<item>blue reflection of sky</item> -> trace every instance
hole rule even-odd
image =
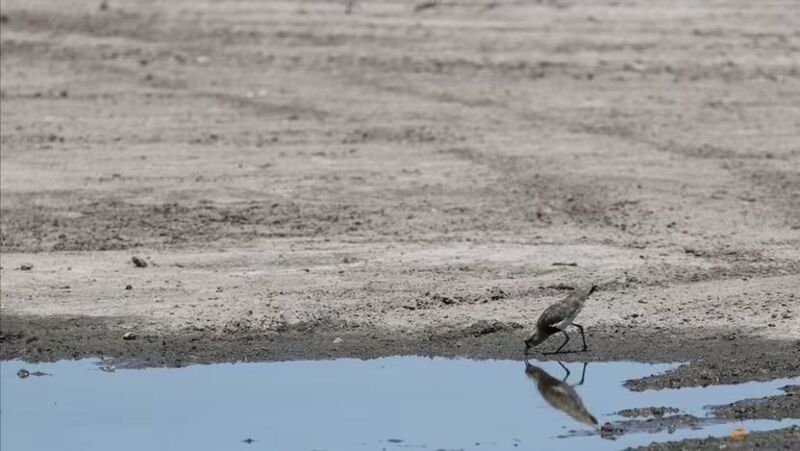
[[[371,360],[310,361],[200,365],[177,369],[118,370],[114,373],[100,372],[94,359],[30,365],[15,361],[0,363],[0,449],[14,451],[61,449],[126,451],[148,449],[181,450],[382,450],[410,449],[559,449],[568,444],[576,449],[613,449],[660,440],[728,433],[738,422],[700,431],[680,430],[673,434],[629,434],[614,442],[594,437],[555,438],[569,430],[587,428],[546,404],[525,374],[522,361],[479,361],[397,357]],[[702,416],[705,405],[731,402],[738,399],[770,395],[789,380],[696,389],[632,392],[622,387],[622,381],[666,370],[671,365],[648,365],[629,362],[589,363],[585,385],[576,388],[588,410],[602,422],[618,418],[611,414],[623,408],[668,405]],[[761,421],[744,423],[747,430],[788,426],[797,420],[780,422]],[[16,378],[16,371],[22,367],[50,373],[54,376]],[[537,364],[559,380],[564,372],[556,363]],[[572,363],[570,382],[578,382],[582,364]],[[257,440],[251,444],[240,442],[247,437]]]

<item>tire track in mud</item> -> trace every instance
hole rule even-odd
[[[635,228],[639,218],[646,218],[651,215],[647,210],[638,207],[638,200],[616,198],[610,193],[614,193],[620,180],[606,181],[600,178],[574,177],[566,170],[542,164],[538,155],[532,154],[522,157],[482,151],[472,147],[453,147],[439,150],[441,154],[450,154],[457,158],[488,167],[501,176],[497,181],[510,193],[515,207],[530,210],[529,202],[533,199],[537,206],[534,216],[528,215],[528,219],[534,219],[542,224],[551,224],[555,216],[579,225],[595,225],[625,233]],[[518,120],[523,118],[528,125],[535,124],[540,127],[569,131],[574,124],[566,123],[545,114],[537,112],[519,112],[502,101],[486,98],[464,98],[445,93],[430,93],[408,86],[403,88],[383,83],[373,78],[355,76],[357,82],[348,77],[348,81],[370,86],[376,89],[425,100],[471,108],[490,109],[506,116],[510,114]],[[519,193],[512,193],[515,189],[522,192],[526,196],[518,200]]]
[[[680,143],[670,140],[663,142],[649,138],[626,125],[601,126],[585,123],[576,123],[571,126],[575,131],[603,136],[612,136],[636,144],[640,144],[659,152],[695,159],[716,161],[720,170],[729,173],[731,178],[745,183],[740,185],[729,185],[725,188],[733,191],[732,195],[748,202],[755,202],[752,192],[762,193],[758,200],[769,207],[772,212],[784,218],[784,224],[794,229],[800,229],[800,165],[793,171],[791,163],[785,171],[760,169],[756,167],[746,167],[740,164],[730,164],[737,161],[757,161],[768,162],[776,158],[771,154],[742,154],[718,145],[706,144],[693,145]],[[788,162],[794,161],[800,163],[794,153],[790,153],[779,159]]]
[[[286,57],[291,62],[286,72],[304,68],[307,61],[311,61],[311,67],[352,69],[336,76],[347,85],[373,86],[382,91],[457,107],[498,113],[498,117],[512,117],[517,122],[561,131],[616,138],[660,151],[698,158],[727,161],[730,151],[722,147],[695,147],[650,139],[645,132],[627,124],[596,124],[575,119],[567,120],[545,112],[525,111],[501,99],[483,96],[465,96],[443,91],[430,92],[414,84],[413,75],[433,73],[454,77],[478,75],[503,79],[518,77],[534,80],[551,77],[586,78],[585,67],[565,63],[512,61],[482,62],[465,57],[444,58],[367,56],[350,55]],[[497,175],[498,191],[507,198],[509,204],[474,212],[506,215],[507,220],[529,225],[551,225],[554,219],[607,228],[615,234],[622,231],[625,242],[636,238],[638,224],[651,220],[653,215],[637,199],[615,190],[622,182],[618,179],[584,178],[556,172],[558,168],[542,166],[536,155],[524,157],[491,153],[476,146],[448,147],[453,144],[442,138],[441,127],[410,133],[391,126],[355,140],[356,145],[380,139],[396,142],[413,142],[439,148],[440,155],[470,162],[489,169]],[[18,15],[12,11],[10,23],[44,32],[56,24],[56,33],[74,33],[102,37],[125,37],[142,42],[163,43],[176,37],[179,50],[185,42],[177,37],[201,39],[201,44],[223,36],[217,29],[205,31],[186,29],[185,25],[162,30],[169,22],[157,17],[127,12],[108,16],[91,25],[96,16],[49,15],[27,11]],[[319,122],[332,114],[313,105],[274,103],[233,94],[192,88],[186,79],[144,79],[142,71],[110,63],[107,70],[129,77],[139,84],[169,92],[182,91],[186,96],[208,97],[247,116],[265,117],[303,115]],[[780,179],[765,171],[752,181],[773,194],[795,189],[792,173],[787,173]],[[288,44],[295,40],[307,40],[314,46],[327,45],[326,34],[316,39],[314,30],[269,35]],[[673,72],[662,67],[617,67],[612,65],[605,68],[612,72],[640,73],[647,76]],[[229,33],[227,45],[258,39],[252,29]],[[399,74],[399,83],[383,83],[379,77],[353,76],[353,72],[365,70],[371,74]],[[797,201],[776,205],[779,214],[793,215]],[[352,139],[357,130],[332,131],[343,135],[342,142]],[[237,63],[248,61],[249,53],[235,53]],[[726,73],[735,75],[743,67],[731,66]],[[765,203],[781,196],[764,196]],[[344,39],[341,34],[333,33],[338,41]],[[267,61],[258,56],[255,62]],[[197,48],[193,43],[186,48]],[[114,30],[124,24],[119,32]]]
[[[519,191],[512,195],[518,203],[517,207],[531,210],[530,203],[536,205],[534,216],[540,223],[551,224],[554,218],[560,216],[579,224],[584,224],[584,221],[606,225],[611,224],[611,218],[607,215],[611,202],[586,186],[573,179],[568,174],[557,175],[536,171],[537,163],[535,155],[525,157],[494,154],[468,147],[456,147],[440,150],[442,154],[451,155],[478,165],[486,166],[499,175],[498,181],[510,192]]]
[[[769,160],[770,156],[743,155],[726,148],[710,144],[692,145],[680,144],[670,140],[665,142],[648,137],[645,130],[639,131],[632,125],[616,123],[600,124],[573,119],[566,120],[540,112],[519,110],[503,101],[484,97],[479,98],[461,97],[445,92],[429,92],[415,87],[411,81],[407,81],[404,86],[383,82],[374,77],[360,77],[352,73],[346,80],[352,82],[355,77],[357,84],[370,86],[379,91],[409,96],[419,99],[470,108],[488,109],[524,120],[528,126],[532,124],[551,130],[616,138],[624,142],[642,146],[657,152],[697,159],[717,161],[720,169],[729,173],[732,179],[745,179],[749,184],[730,187],[739,198],[749,198],[749,193],[754,190],[763,191],[764,187],[752,182],[754,179],[763,183],[766,179],[748,171],[743,171],[727,163],[733,160]],[[522,187],[535,188],[559,210],[571,218],[585,218],[596,224],[623,232],[628,232],[642,227],[642,220],[646,221],[654,215],[649,209],[639,205],[638,199],[620,198],[612,191],[620,188],[621,179],[607,180],[600,178],[583,181],[573,180],[565,182],[569,175],[565,173],[547,175],[545,171],[553,169],[543,168],[540,182],[523,181]],[[522,158],[495,154],[472,158],[479,152],[475,148],[459,151],[470,161],[491,163],[481,163],[505,175],[524,172],[519,167],[526,166]],[[785,223],[792,228],[798,228],[795,204],[800,204],[797,196],[790,196],[789,202],[782,196],[762,196],[761,200],[767,204],[771,210],[785,218]],[[779,186],[793,187],[793,181],[800,180],[800,175],[793,177],[788,173],[779,173]],[[519,177],[511,177],[511,180],[519,181]],[[564,198],[573,200],[564,203]],[[792,159],[791,153],[785,158]],[[610,194],[599,195],[603,191]]]

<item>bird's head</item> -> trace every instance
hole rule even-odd
[[[543,333],[537,329],[534,333],[529,336],[525,341],[526,346],[525,350],[526,354],[529,349],[538,345],[547,339],[550,335]]]
[[[528,376],[530,378],[537,381],[545,376],[550,376],[545,371],[538,367],[533,365],[526,360],[525,363],[526,367],[525,372]]]

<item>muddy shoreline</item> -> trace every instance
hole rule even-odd
[[[103,356],[107,364],[117,368],[172,367],[223,362],[347,358],[365,359],[397,355],[489,359],[522,359],[521,343],[525,332],[514,326],[486,323],[421,334],[401,334],[380,330],[354,330],[331,325],[259,332],[243,330],[220,332],[184,330],[173,333],[138,332],[137,323],[128,318],[50,317],[46,318],[5,315],[0,319],[0,359],[22,359],[33,363]],[[674,334],[664,330],[626,331],[624,338],[605,328],[594,328],[587,333],[591,349],[585,353],[569,353],[558,356],[561,361],[589,361],[630,360],[646,362],[686,362],[674,370],[625,382],[630,390],[665,389],[770,380],[800,375],[796,363],[800,357],[800,341],[740,337],[733,339],[723,331],[697,329],[690,334]],[[700,418],[663,408],[637,409],[629,414],[632,418],[604,425],[594,433],[607,439],[626,434],[703,427],[728,420],[800,418],[797,386],[783,387],[785,394],[756,399],[746,399],[710,408],[712,416]],[[732,444],[735,449],[749,449],[753,446],[775,447],[798,442],[797,427],[749,434],[743,442],[730,442],[729,438],[688,440],[648,445],[639,450],[713,449],[721,443]],[[552,359],[536,352],[535,359]]]
[[[750,398],[720,405],[708,406],[709,415],[700,417],[694,415],[682,413],[677,409],[669,407],[658,407],[629,409],[617,413],[627,418],[623,420],[604,424],[596,433],[608,439],[630,433],[647,432],[651,433],[666,430],[672,431],[683,428],[702,428],[709,425],[746,420],[771,420],[800,419],[800,397],[796,392],[797,386],[790,385],[782,388],[785,394],[758,398]],[[792,427],[766,432],[758,432],[746,437],[753,446],[760,446],[762,439],[773,440],[780,444],[780,437],[793,437],[785,434],[792,431]],[[668,446],[690,446],[711,447],[716,443],[731,443],[728,438],[696,440],[676,442]],[[800,437],[794,436],[795,441]]]
[[[524,330],[481,323],[462,328],[416,334],[407,334],[388,331],[338,328],[332,326],[311,328],[298,327],[282,331],[228,331],[224,333],[195,330],[183,330],[172,333],[137,332],[137,326],[129,319],[72,317],[25,317],[4,315],[0,322],[0,359],[24,359],[32,362],[98,356],[116,359],[121,366],[171,366],[223,362],[345,358],[373,358],[396,355],[411,355],[497,359],[523,359],[522,348]],[[769,380],[800,375],[800,341],[740,337],[732,340],[723,331],[699,330],[678,335],[665,331],[628,331],[622,336],[612,329],[594,328],[586,331],[590,347],[588,352],[560,354],[557,359],[564,361],[588,361],[631,360],[645,362],[686,362],[673,371],[627,382],[626,386],[633,390],[673,388]],[[549,360],[554,357],[535,353],[533,358]],[[124,339],[126,332],[134,336]]]
[[[727,437],[715,438],[693,439],[652,444],[634,449],[638,451],[663,451],[684,450],[688,451],[717,449],[740,450],[749,450],[753,449],[768,450],[787,450],[796,449],[800,444],[800,427],[794,426],[786,428],[764,432],[754,432],[750,434],[742,441],[732,441]]]
[[[782,388],[785,394],[772,396],[756,399],[747,399],[738,401],[727,405],[715,406],[711,410],[714,416],[719,418],[734,419],[769,419],[800,418],[800,395],[796,390],[798,386],[794,385],[790,385]]]

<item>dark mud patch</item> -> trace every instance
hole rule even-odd
[[[654,434],[666,431],[670,434],[683,429],[701,430],[713,425],[729,424],[733,420],[743,421],[750,420],[780,420],[800,418],[800,397],[789,394],[780,396],[772,396],[756,399],[746,399],[722,405],[709,407],[710,416],[698,416],[686,413],[680,413],[680,409],[669,407],[650,407],[625,409],[620,411],[616,414],[631,419],[627,419],[619,421],[607,422],[594,431],[572,431],[564,438],[579,435],[599,435],[604,438],[614,440],[627,434],[647,433]],[[679,445],[676,449],[686,449]]]
[[[749,433],[741,441],[735,441],[728,437],[712,437],[700,439],[690,439],[660,443],[653,443],[649,445],[637,448],[629,448],[641,451],[664,451],[683,450],[687,451],[716,449],[737,450],[749,450],[753,449],[772,450],[787,450],[800,449],[800,426],[792,426],[787,428],[770,431],[762,431]]]
[[[603,424],[597,432],[603,438],[614,439],[624,434],[639,433],[648,433],[652,434],[666,431],[670,433],[674,432],[679,429],[701,429],[705,426],[722,422],[722,420],[711,418],[702,418],[688,414],[679,414],[658,418],[652,418],[644,420],[627,420]]]
[[[617,412],[618,415],[628,418],[645,417],[651,417],[660,418],[666,415],[675,414],[679,412],[679,410],[675,408],[661,406],[663,407],[649,407],[626,409]]]
[[[800,368],[795,363],[800,356],[800,340],[790,341],[776,341],[739,337],[733,339],[708,337],[706,346],[697,342],[695,347],[689,343],[681,342],[685,345],[692,347],[689,357],[690,362],[664,374],[658,374],[645,378],[626,382],[626,387],[635,390],[644,390],[654,388],[678,388],[688,386],[705,386],[723,383],[734,383],[755,380],[762,381],[777,377],[794,376],[800,373]],[[769,350],[766,343],[774,343],[779,347],[774,350]],[[668,340],[664,346],[673,346]],[[715,347],[719,352],[714,353]]]
[[[788,386],[783,388],[788,394],[754,399],[748,399],[739,401],[726,405],[712,407],[712,413],[717,417],[729,419],[769,419],[800,418],[800,393],[792,392],[794,386]]]
[[[4,206],[0,226],[0,247],[4,252],[77,251],[130,249],[145,246],[153,247],[194,245],[225,240],[250,240],[260,237],[298,237],[353,233],[369,228],[378,227],[385,229],[390,222],[384,210],[370,210],[348,205],[330,205],[312,206],[268,200],[223,206],[202,203],[195,205],[174,204],[140,205],[113,199],[93,199],[74,205],[56,195],[54,201],[69,205],[66,211],[40,206],[25,195],[19,195],[4,204],[19,204],[11,207]]]
[[[576,431],[575,434],[599,434],[602,438],[615,439],[625,434],[636,433],[656,433],[664,431],[671,433],[681,429],[702,429],[711,425],[728,423],[732,420],[783,420],[788,418],[795,419],[800,418],[800,395],[790,393],[794,386],[781,387],[788,394],[754,399],[746,399],[726,404],[709,407],[711,416],[700,417],[685,413],[680,413],[680,409],[672,407],[653,407],[633,408],[621,410],[616,414],[630,419],[606,423],[601,426],[597,431]]]
[[[781,388],[781,389],[787,393],[800,395],[800,385],[788,385]]]

